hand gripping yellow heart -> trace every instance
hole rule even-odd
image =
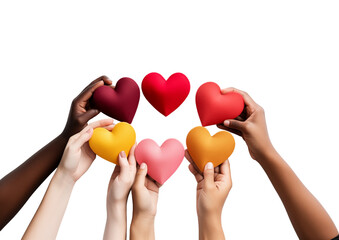
[[[212,136],[206,128],[198,126],[192,129],[188,134],[186,140],[187,149],[192,159],[201,172],[203,172],[205,166],[208,162],[212,162],[215,167],[221,164],[227,160],[233,152],[235,146],[235,142],[233,136],[229,132],[223,131],[219,132]]]
[[[90,147],[93,151],[95,153],[99,156],[113,163],[118,164],[118,156],[121,151],[125,152],[128,157],[130,150],[135,143],[136,139],[136,134],[134,128],[129,124],[125,122],[117,123],[111,132],[104,128],[98,128],[94,129],[93,134],[89,142]]]

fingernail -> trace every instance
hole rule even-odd
[[[230,125],[230,121],[229,120],[225,120],[224,122],[224,126],[229,126]]]
[[[126,158],[126,153],[123,151],[120,152],[120,157],[122,158]]]
[[[208,162],[206,165],[206,169],[213,169],[214,167],[212,162]]]
[[[145,169],[146,168],[146,164],[145,163],[141,163],[140,168],[141,169]]]

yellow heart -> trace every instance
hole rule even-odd
[[[94,129],[92,137],[89,141],[89,145],[93,152],[102,158],[107,160],[113,163],[118,164],[118,156],[121,151],[125,152],[128,157],[130,150],[135,143],[136,139],[136,134],[134,128],[129,124],[125,122],[117,123],[111,132],[104,128],[98,128]]]
[[[229,158],[233,151],[235,147],[235,142],[233,136],[229,132],[223,131],[219,132],[212,136],[206,128],[199,126],[192,129],[188,134],[186,140],[187,149],[194,162],[201,172],[203,172],[205,166],[208,162],[212,162],[215,167],[223,163]]]

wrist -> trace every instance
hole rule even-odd
[[[278,158],[279,157],[280,157],[279,153],[277,152],[273,146],[272,144],[271,146],[267,147],[258,157],[257,159],[256,159],[258,163],[262,166],[266,163]]]
[[[57,168],[57,169],[53,178],[57,181],[57,183],[63,186],[73,187],[74,186],[76,181],[74,179],[71,175],[62,169]]]
[[[146,224],[150,224],[154,223],[155,219],[155,215],[153,215],[145,213],[133,213],[132,220],[132,222],[136,222],[136,223],[140,222],[144,222]]]
[[[133,213],[132,222],[131,220],[130,235],[132,240],[137,239],[154,239],[154,224],[155,216],[146,215],[134,214]]]
[[[198,215],[199,231],[199,240],[216,239],[224,239],[224,235],[222,227],[221,216],[221,214],[207,214],[199,216]]]
[[[107,201],[107,207],[106,205],[107,211],[107,217],[111,219],[124,219],[126,218],[127,204],[127,198],[126,201]]]

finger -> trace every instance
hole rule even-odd
[[[243,116],[240,115],[235,118],[233,119],[241,121],[245,121],[245,118],[244,120]]]
[[[229,160],[227,159],[224,163],[220,165],[220,172],[223,176],[224,175],[229,179],[231,179],[231,173]]]
[[[86,123],[91,119],[99,114],[99,110],[95,109],[90,109],[88,110],[83,114],[79,117],[79,121],[82,123]]]
[[[202,180],[203,180],[203,176],[199,173],[197,171],[192,164],[189,164],[189,168],[190,172],[194,175],[195,178],[198,183]]]
[[[225,120],[223,123],[224,126],[230,129],[234,129],[239,131],[243,133],[245,128],[245,122],[242,122],[237,120],[233,120],[229,119],[231,120]]]
[[[147,173],[147,167],[146,163],[141,163],[140,167],[137,172],[136,175],[135,179],[135,183],[134,184],[136,188],[141,188],[145,186],[145,180]]]
[[[231,87],[231,88],[222,89],[221,92],[221,93],[225,94],[226,93],[235,92],[241,95],[242,95],[242,96],[244,100],[245,105],[250,106],[255,106],[256,104],[254,100],[249,96],[249,94],[241,90]]]
[[[134,152],[135,152],[136,144],[136,142],[131,149],[129,153],[128,160],[129,165],[132,166],[136,166],[136,162]]]
[[[128,177],[129,173],[129,165],[126,154],[123,150],[121,153],[120,151],[118,158],[120,169],[120,175],[123,177]]]
[[[93,133],[93,128],[90,126],[88,126],[84,128],[79,134],[75,135],[75,139],[72,143],[75,148],[76,149],[77,149],[81,148],[83,144],[87,142],[91,137]]]
[[[113,124],[113,119],[101,119],[103,120],[99,120],[91,123],[88,125],[94,129],[100,127],[104,127],[109,126]]]
[[[202,175],[202,173],[193,160],[190,155],[187,149],[185,151],[185,157],[193,166],[200,175]]]
[[[209,162],[205,165],[204,171],[204,175],[205,185],[206,188],[213,188],[211,187],[215,186],[214,179],[214,170],[213,163]]]
[[[242,136],[242,132],[238,130],[227,127],[226,127],[222,124],[217,124],[217,127],[224,130],[228,131],[235,134],[239,136]]]
[[[83,93],[87,91],[91,88],[96,84],[101,81],[103,81],[105,85],[111,85],[112,83],[112,81],[106,76],[104,75],[94,80],[89,84],[85,87],[79,95],[79,96]]]
[[[94,92],[97,88],[106,84],[112,84],[112,81],[107,78],[109,77],[103,76],[102,76],[95,80],[90,84],[81,92],[77,98],[78,101],[81,102],[87,102],[90,98]]]
[[[104,81],[100,78],[103,78],[101,77],[92,82],[81,91],[81,92],[76,98],[77,101],[88,101],[84,97],[88,95],[88,92],[94,92],[95,89],[99,87],[104,85]]]
[[[102,127],[109,131],[112,131],[115,125],[116,124],[112,124],[104,127]]]

